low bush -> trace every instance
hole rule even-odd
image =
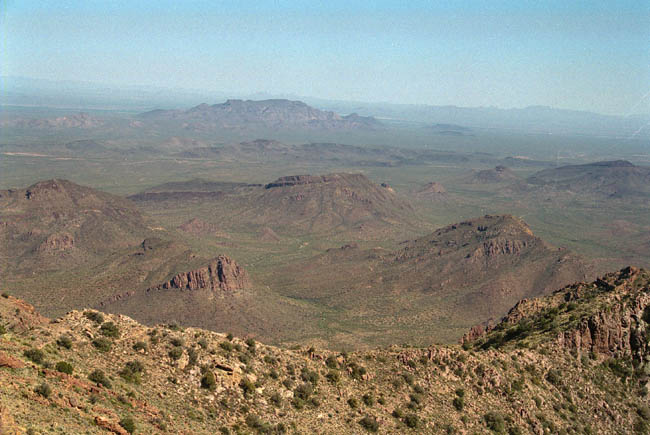
[[[62,347],[66,349],[71,349],[73,344],[71,337],[70,337],[66,335],[63,335],[58,338],[56,342],[59,347]]]
[[[133,346],[133,350],[138,351],[146,351],[148,350],[148,346],[145,342],[141,341],[137,341]]]
[[[173,347],[168,353],[169,357],[173,360],[175,361],[181,358],[181,357],[183,353],[183,349],[179,347]]]
[[[143,364],[140,361],[134,360],[126,363],[123,369],[119,371],[119,375],[128,382],[136,384],[140,384],[142,375],[145,369]]]
[[[487,428],[494,432],[499,433],[504,433],[506,428],[505,427],[505,423],[504,419],[502,415],[492,411],[484,415],[484,420]]]
[[[204,374],[201,379],[201,388],[208,389],[206,390],[212,391],[216,390],[216,379],[214,374],[211,370],[207,370]]]
[[[61,361],[56,364],[55,369],[60,372],[63,373],[70,375],[73,373],[73,365],[65,361]]]
[[[110,381],[102,370],[97,369],[90,373],[88,377],[89,380],[110,389],[111,385]]]
[[[370,432],[377,432],[379,428],[379,423],[376,418],[368,415],[365,415],[359,422],[360,425],[365,429]]]
[[[83,314],[86,318],[98,324],[100,324],[104,322],[104,317],[102,313],[95,311],[85,311]]]
[[[120,334],[119,327],[112,322],[106,322],[102,324],[100,328],[100,332],[105,336],[113,338],[119,338]]]
[[[38,394],[45,398],[49,398],[52,392],[51,388],[47,383],[43,383],[35,387],[34,391]]]
[[[103,337],[95,338],[92,342],[93,346],[102,352],[106,352],[110,351],[112,345],[111,341]]]
[[[45,355],[43,351],[39,349],[33,348],[32,348],[25,351],[24,352],[24,356],[31,360],[33,362],[37,364],[41,364],[43,363],[45,359]]]
[[[127,432],[130,434],[134,433],[136,429],[136,425],[134,419],[131,417],[126,417],[122,419],[121,419],[119,423],[122,428]]]

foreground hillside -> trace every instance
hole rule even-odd
[[[299,347],[289,350],[193,328],[182,329],[175,325],[146,327],[124,316],[103,315],[94,311],[72,312],[53,322],[38,315],[31,306],[5,293],[0,300],[0,433],[6,433],[266,433],[489,433],[648,433],[650,419],[647,391],[650,276],[646,271],[628,268],[590,283],[576,284],[543,298],[519,303],[499,326],[486,332],[475,327],[462,346],[434,346],[427,348],[392,347],[357,353],[336,353]]]

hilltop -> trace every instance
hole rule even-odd
[[[520,303],[496,330],[462,346],[392,347],[345,354],[301,346],[292,350],[264,345],[254,340],[174,325],[144,326],[124,316],[108,315],[89,310],[71,312],[53,321],[43,318],[29,305],[5,293],[0,299],[0,423],[3,433],[39,432],[54,429],[69,433],[263,433],[309,432],[330,433],[634,433],[647,433],[650,423],[647,389],[648,323],[650,276],[644,270],[626,269],[590,283],[575,284],[548,297]],[[574,325],[589,325],[580,336],[591,336],[598,345],[574,346],[567,337],[576,337]]]
[[[127,200],[61,179],[53,179],[36,183],[26,188],[0,191],[0,256],[4,265],[20,273],[31,273],[34,269],[47,270],[94,261],[103,256],[137,243],[153,233],[134,204]]]
[[[392,189],[375,183],[360,173],[334,173],[322,175],[294,175],[281,177],[264,185],[235,185],[231,188],[223,187],[228,183],[214,183],[211,192],[203,188],[211,184],[196,180],[192,182],[171,184],[166,187],[162,186],[129,197],[153,212],[170,207],[183,207],[185,200],[189,201],[200,196],[204,207],[212,206],[210,214],[202,216],[205,221],[212,219],[227,226],[257,232],[267,227],[279,234],[283,233],[295,236],[305,234],[352,234],[356,239],[379,238],[394,227],[414,224],[412,204]]]
[[[270,286],[288,297],[321,306],[324,341],[342,346],[386,345],[400,340],[421,344],[431,339],[446,342],[454,341],[468,328],[481,321],[502,316],[519,299],[548,293],[564,285],[593,277],[593,269],[588,262],[566,250],[556,248],[535,236],[524,222],[513,216],[486,216],[450,225],[418,239],[403,242],[398,250],[364,249],[349,244],[285,267],[271,277]]]
[[[543,170],[534,174],[525,181],[535,187],[541,187],[557,191],[567,191],[579,195],[589,194],[603,196],[611,198],[631,198],[648,199],[650,195],[650,167],[637,166],[625,160],[596,162],[580,165],[572,165]]]
[[[225,103],[210,105],[204,103],[187,110],[155,110],[140,114],[139,119],[153,121],[171,121],[184,123],[184,127],[191,130],[234,129],[261,127],[277,129],[287,129],[304,128],[329,130],[334,129],[372,129],[381,127],[381,123],[372,117],[363,117],[353,113],[345,116],[329,111],[321,111],[302,102],[283,99],[263,100],[262,101],[229,99]]]

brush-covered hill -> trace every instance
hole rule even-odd
[[[475,172],[468,179],[468,183],[481,184],[506,183],[518,182],[519,178],[509,167],[499,165],[491,169],[488,169]]]
[[[294,129],[299,128],[332,130],[345,129],[372,129],[381,128],[382,124],[372,117],[363,117],[354,113],[349,115],[343,116],[330,111],[321,111],[302,102],[283,99],[261,100],[240,100],[232,99],[220,104],[209,105],[204,103],[187,110],[156,110],[144,113],[139,116],[141,120],[183,123],[184,128],[191,130],[238,129],[261,127],[275,129]]]
[[[487,335],[459,346],[390,347],[361,352],[340,353],[300,346],[292,350],[264,345],[254,340],[174,325],[144,326],[128,318],[91,311],[75,311],[53,321],[43,318],[30,305],[5,293],[0,299],[0,429],[6,434],[59,432],[64,433],[371,433],[647,433],[650,428],[650,414],[647,384],[650,277],[646,271],[629,269],[603,277],[596,282],[573,285],[547,298],[521,303],[502,325]],[[579,335],[592,337],[591,345],[578,347],[566,344]]]
[[[0,255],[3,268],[15,269],[21,273],[49,270],[94,261],[106,255],[137,243],[153,233],[133,203],[122,198],[61,179],[53,179],[39,182],[26,188],[0,191]]]
[[[64,180],[50,180],[37,183],[25,189],[16,189],[0,192],[0,228],[3,282],[13,287],[16,294],[34,304],[43,314],[58,316],[74,308],[106,305],[151,289],[201,290],[194,295],[194,303],[206,309],[213,307],[216,293],[239,294],[252,287],[245,271],[233,260],[218,253],[211,255],[198,255],[182,242],[175,241],[173,235],[160,229],[152,229],[131,201]],[[185,228],[189,231],[209,231],[213,228],[197,221],[191,221]],[[162,309],[150,299],[147,306],[151,316]],[[183,313],[174,311],[175,318],[180,319]],[[181,306],[170,300],[169,307]]]
[[[323,175],[299,175],[285,176],[264,185],[240,185],[224,183],[212,183],[199,180],[171,184],[166,187],[160,186],[130,197],[150,213],[157,214],[170,209],[181,209],[195,203],[196,198],[200,198],[200,207],[194,207],[205,212],[200,217],[204,220],[218,225],[225,230],[234,230],[246,232],[258,232],[265,228],[269,228],[278,233],[292,236],[334,234],[349,234],[353,239],[381,238],[398,227],[407,227],[417,224],[411,204],[392,188],[375,183],[362,174],[334,173]],[[204,186],[215,184],[211,191]]]
[[[322,329],[329,343],[346,346],[386,344],[397,341],[421,343],[428,338],[445,342],[455,341],[467,328],[481,321],[502,316],[519,299],[546,294],[564,285],[593,277],[593,268],[579,257],[564,249],[555,248],[534,235],[525,222],[511,216],[485,216],[442,228],[427,236],[403,243],[399,250],[373,249],[367,250],[351,245],[329,251],[311,259],[287,266],[272,277],[270,286],[288,297],[308,301],[323,307]]]
[[[638,166],[624,160],[605,161],[579,165],[570,165],[541,171],[526,179],[527,183],[536,187],[542,187],[558,191],[567,191],[577,194],[586,194],[602,196],[613,198],[642,198],[647,200],[650,196],[650,167]]]

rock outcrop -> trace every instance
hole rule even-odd
[[[148,289],[147,291],[165,289],[194,290],[205,289],[213,291],[236,292],[250,287],[250,281],[247,272],[233,260],[226,256],[219,256],[210,262],[207,266],[178,274],[168,281],[155,287]]]

